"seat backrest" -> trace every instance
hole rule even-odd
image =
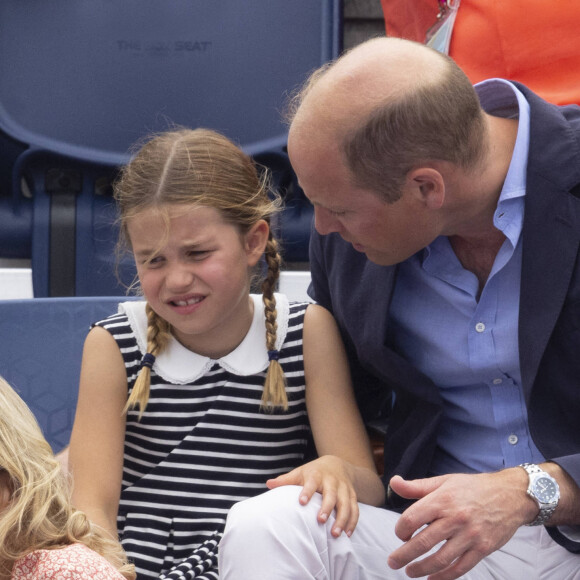
[[[68,444],[76,406],[83,344],[91,324],[116,312],[118,303],[130,299],[126,297],[74,297],[70,298],[41,298],[17,300],[0,300],[0,374],[13,386],[35,414],[46,438],[56,453]]]
[[[291,209],[281,221],[281,236],[287,247],[286,261],[306,261],[311,209],[294,181],[285,150],[287,131],[280,115],[289,92],[302,82],[310,71],[340,54],[342,29],[340,0],[127,0],[1,0],[0,13],[0,257],[32,258],[35,296],[120,294],[123,290],[113,275],[113,249],[116,233],[109,187],[117,168],[129,161],[129,147],[144,135],[176,125],[217,129],[267,164],[273,161],[279,184],[290,191]],[[30,195],[21,194],[23,179]],[[130,281],[132,270],[123,281]]]
[[[120,2],[101,0],[1,0],[0,13],[0,127],[22,143],[71,157],[113,166],[127,159],[129,147],[146,132],[167,129],[167,122],[192,126],[208,126],[236,139],[250,155],[285,145],[286,133],[280,114],[287,92],[303,81],[308,72],[338,55],[340,36],[340,0],[331,0],[170,0],[124,0]]]

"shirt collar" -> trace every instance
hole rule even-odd
[[[474,86],[480,100],[481,105],[488,114],[500,117],[518,119],[518,130],[511,162],[500,195],[496,211],[494,215],[494,225],[506,235],[514,248],[517,244],[523,226],[524,200],[526,185],[526,178],[530,133],[530,109],[529,104],[523,95],[514,84],[502,79],[490,79]]]
[[[249,331],[238,347],[222,358],[216,360],[192,352],[172,337],[166,349],[156,357],[153,370],[166,381],[176,384],[189,384],[202,377],[215,364],[232,373],[242,376],[248,376],[265,371],[269,363],[265,339],[265,320],[264,307],[261,295],[251,295],[254,303],[254,315]],[[119,312],[127,315],[129,323],[136,338],[139,349],[142,353],[147,353],[147,319],[145,309],[146,301],[130,301],[119,304]],[[280,350],[285,340],[288,328],[289,306],[287,296],[275,293],[278,330],[277,328],[276,349]]]
[[[488,114],[500,117],[518,119],[518,130],[512,158],[494,215],[494,225],[504,233],[514,248],[520,236],[523,222],[524,200],[526,185],[526,177],[530,132],[530,109],[529,104],[522,93],[511,83],[503,79],[490,79],[479,83],[474,86],[482,107]],[[430,261],[431,251],[439,246],[447,244],[447,240],[437,238],[425,250],[423,257],[423,265]]]

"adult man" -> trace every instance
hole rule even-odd
[[[299,578],[392,578],[425,576],[438,580],[465,578],[580,578],[580,359],[578,349],[580,318],[580,285],[578,259],[580,231],[580,109],[550,106],[521,86],[498,80],[481,83],[475,93],[464,74],[446,57],[410,41],[384,38],[367,42],[315,75],[303,92],[289,133],[289,153],[302,187],[314,205],[316,231],[311,242],[312,296],[335,314],[353,359],[353,371],[361,408],[367,419],[377,410],[388,385],[395,394],[385,442],[385,473],[393,507],[403,499],[417,500],[399,517],[361,510],[360,525],[338,555],[332,541],[323,542],[314,526],[303,527],[297,544],[292,532],[274,541],[287,547],[285,559],[312,563]],[[352,544],[359,533],[370,547],[387,546],[389,570],[377,551],[359,556],[365,546]],[[237,518],[226,533],[225,554],[236,544]],[[540,492],[532,487],[538,472],[541,476]],[[548,523],[550,527],[524,527],[531,523]],[[266,577],[264,566],[251,577]],[[271,578],[293,578],[275,571]],[[403,545],[393,541],[392,527]]]

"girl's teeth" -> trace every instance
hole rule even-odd
[[[201,298],[193,298],[186,301],[175,301],[176,306],[186,306],[190,305],[195,304],[201,301]]]

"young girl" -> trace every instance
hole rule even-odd
[[[119,580],[135,578],[133,566],[128,565],[119,543],[91,524],[83,513],[73,510],[70,503],[68,483],[33,415],[24,402],[0,376],[0,579],[47,580],[65,578],[76,580],[88,578],[103,580]]]
[[[122,303],[118,314],[96,324],[85,340],[79,397],[70,450],[75,504],[114,537],[118,533],[141,578],[218,578],[217,549],[228,511],[234,503],[265,491],[269,487],[291,484],[303,485],[303,504],[317,491],[325,496],[318,518],[323,522],[335,508],[338,517],[334,534],[352,533],[357,521],[357,500],[375,505],[383,503],[384,488],[376,473],[364,426],[357,412],[339,334],[330,314],[318,305],[290,304],[285,296],[273,293],[280,271],[280,255],[268,224],[280,205],[249,157],[226,138],[207,129],[173,131],[157,136],[144,145],[124,171],[114,190],[121,214],[121,231],[135,258],[140,286],[146,300]],[[250,294],[252,274],[264,264],[267,269],[260,296]],[[320,458],[303,466],[310,428]]]

